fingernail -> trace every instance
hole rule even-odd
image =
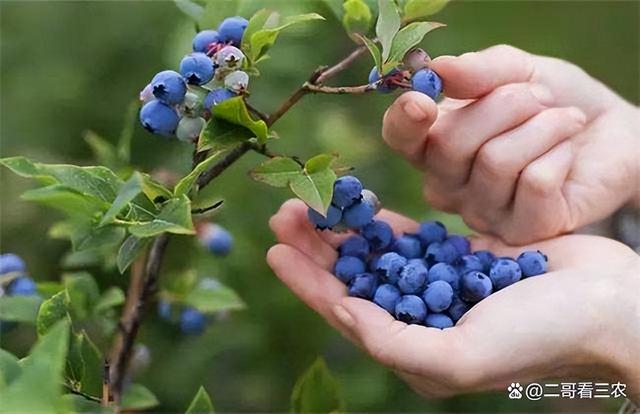
[[[450,55],[442,55],[437,57],[432,60],[433,63],[445,62],[450,61],[456,58],[456,56]]]
[[[355,321],[349,312],[341,305],[335,305],[333,308],[333,312],[337,319],[344,325],[350,328],[355,326]]]
[[[571,117],[578,123],[583,125],[586,121],[586,116],[584,112],[578,108],[572,107],[569,112]]]
[[[426,120],[428,116],[428,112],[419,104],[413,100],[410,100],[403,105],[403,110],[406,115],[414,122],[419,123],[417,122],[422,122]]]
[[[540,84],[532,84],[530,88],[531,92],[534,96],[541,104],[545,105],[549,105],[553,104],[554,100],[555,100],[553,95],[549,89],[545,86]]]

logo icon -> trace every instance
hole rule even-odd
[[[520,384],[520,383],[515,382],[517,383],[512,383],[507,387],[508,395],[509,399],[520,399],[522,398],[522,394],[523,388]]]

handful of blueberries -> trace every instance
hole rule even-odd
[[[348,286],[348,295],[372,301],[401,321],[411,324],[420,324],[441,329],[452,327],[473,305],[491,294],[524,278],[544,274],[547,270],[547,258],[541,251],[525,251],[515,259],[508,257],[496,257],[492,252],[485,250],[471,252],[469,240],[461,235],[449,235],[444,225],[436,221],[421,222],[416,232],[395,237],[390,224],[373,218],[380,208],[377,197],[371,191],[363,189],[361,182],[353,176],[344,176],[335,181],[332,203],[325,217],[312,209],[307,212],[310,220],[319,230],[330,229],[335,231],[352,230],[358,233],[350,236],[338,247],[339,257],[334,267],[334,275]]]

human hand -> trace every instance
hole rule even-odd
[[[479,232],[492,234],[511,244],[528,243],[564,233],[607,216],[632,198],[640,201],[640,111],[574,65],[558,59],[533,55],[512,47],[503,45],[457,57],[443,56],[432,61],[431,67],[442,77],[447,98],[437,106],[431,99],[417,92],[408,92],[399,97],[384,115],[383,136],[387,143],[425,173],[424,193],[428,202],[437,209],[460,214],[468,225]]]
[[[595,378],[626,382],[629,393],[640,396],[640,316],[640,258],[624,245],[608,239],[590,236],[564,236],[527,247],[512,248],[495,239],[481,238],[472,239],[472,250],[489,249],[499,254],[512,255],[527,249],[541,249],[549,258],[549,270],[547,274],[526,279],[495,293],[477,304],[452,328],[441,330],[400,322],[372,302],[347,296],[345,286],[330,272],[337,257],[336,246],[348,235],[316,231],[308,221],[305,204],[296,200],[285,203],[269,223],[279,243],[268,251],[268,263],[281,280],[303,301],[346,337],[369,353],[376,360],[392,369],[422,395],[441,397],[459,393],[493,389],[506,389],[506,384],[550,377]],[[396,234],[415,231],[418,223],[384,209],[378,216],[392,225]]]

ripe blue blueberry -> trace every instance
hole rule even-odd
[[[374,220],[361,228],[361,234],[369,243],[373,251],[380,251],[385,249],[391,245],[393,240],[393,230],[389,224],[380,220]]]
[[[413,258],[407,260],[407,264],[420,265],[421,265],[428,269],[428,265],[424,259],[420,258]]]
[[[192,44],[194,52],[207,53],[210,51],[211,46],[221,42],[220,34],[215,30],[204,30],[197,33],[193,40],[193,44]]]
[[[477,271],[471,271],[461,276],[461,298],[468,302],[477,302],[489,296],[493,292],[491,280],[487,275]]]
[[[359,201],[344,209],[342,216],[343,223],[348,227],[352,229],[359,229],[372,221],[374,214],[374,206],[366,202]]]
[[[223,42],[231,42],[238,47],[241,43],[244,32],[248,24],[248,20],[240,16],[235,16],[224,19],[218,28],[218,32]]]
[[[154,100],[144,105],[141,109],[139,116],[142,126],[149,132],[165,136],[172,136],[175,132],[179,123],[179,117],[177,112],[171,107],[158,100]]]
[[[308,217],[311,222],[318,230],[330,229],[334,226],[339,223],[343,216],[342,211],[334,205],[330,205],[327,211],[326,217],[321,214],[312,208],[308,208]]]
[[[178,139],[185,142],[195,142],[199,137],[201,132],[205,126],[206,122],[204,118],[200,117],[193,117],[183,116],[180,120],[177,127],[175,134]]]
[[[437,263],[429,269],[428,278],[428,283],[433,283],[437,281],[442,281],[447,282],[456,292],[459,288],[459,276],[457,272],[454,267],[446,263]]]
[[[37,294],[37,288],[35,282],[29,277],[25,276],[21,276],[13,280],[9,285],[7,289],[7,294],[10,296],[29,296]]]
[[[378,85],[376,90],[381,93],[389,93],[398,88],[396,86],[387,84],[384,80],[382,83]],[[380,75],[375,65],[371,70],[368,77],[368,84],[372,84],[380,80]],[[398,69],[393,69],[389,74],[384,77],[387,77],[398,73]]]
[[[453,321],[456,322],[470,309],[470,306],[458,296],[454,295],[452,302],[450,306],[447,311],[447,312]]]
[[[430,266],[432,266],[436,263],[446,263],[451,264],[455,262],[460,255],[456,248],[449,240],[445,240],[445,241],[441,243],[437,242],[431,243],[427,248],[425,256],[425,259]]]
[[[180,73],[189,84],[198,85],[203,85],[210,81],[214,75],[214,66],[212,61],[205,53],[195,52],[185,56],[180,63]]]
[[[368,273],[362,273],[357,275],[349,282],[348,289],[348,294],[349,296],[361,298],[371,300],[376,290],[377,284],[377,278],[374,274]]]
[[[445,227],[441,222],[437,221],[428,221],[420,224],[418,231],[416,235],[421,241],[424,247],[427,247],[429,244],[437,242],[440,243],[446,239],[447,235],[447,231]]]
[[[357,257],[365,261],[370,252],[370,248],[369,243],[366,239],[359,235],[352,235],[343,241],[339,247],[339,252],[340,256],[352,256]]]
[[[409,235],[403,235],[394,241],[393,250],[402,256],[408,259],[414,258],[418,258],[423,256],[423,252],[421,244],[419,239],[413,236]]]
[[[489,276],[493,284],[494,290],[499,290],[520,280],[522,276],[522,272],[520,267],[516,261],[510,258],[498,258],[491,265]]]
[[[172,310],[171,303],[165,300],[161,299],[158,301],[157,308],[157,312],[159,317],[164,320],[170,321],[172,318]]]
[[[427,327],[431,327],[439,329],[444,329],[449,328],[454,326],[454,323],[450,317],[444,314],[440,313],[429,313],[426,317],[424,322]]]
[[[427,288],[423,291],[422,297],[430,312],[442,312],[450,307],[454,294],[452,287],[447,282],[440,280],[428,284]]]
[[[548,259],[546,255],[539,251],[525,251],[516,259],[522,271],[523,277],[527,277],[534,276],[546,273],[547,269],[547,265]]]
[[[412,294],[420,292],[424,287],[427,280],[428,270],[422,263],[416,262],[408,263],[401,269],[399,278],[397,283],[399,290],[405,294]]]
[[[360,181],[355,176],[343,176],[336,180],[333,187],[333,196],[332,203],[339,207],[345,208],[351,206],[355,202],[361,199],[361,194],[363,187]]]
[[[421,69],[414,73],[411,80],[412,88],[414,90],[427,95],[435,101],[442,91],[442,82],[439,76],[431,69]]]
[[[361,193],[362,201],[372,205],[374,206],[375,215],[376,214],[381,210],[381,204],[376,194],[372,191],[367,189],[363,189]]]
[[[338,259],[335,264],[334,269],[334,273],[336,277],[344,283],[348,284],[356,275],[365,273],[365,264],[362,260],[357,257],[351,256],[343,256]]]
[[[496,256],[491,252],[487,250],[481,250],[473,253],[475,256],[479,258],[483,266],[483,270],[482,271],[483,273],[488,274],[490,270],[491,265],[496,258]]]
[[[468,254],[462,256],[458,259],[456,263],[456,267],[460,275],[470,271],[484,271],[484,266],[481,260],[477,256]]]
[[[470,255],[470,244],[469,240],[465,237],[460,235],[452,235],[447,238],[447,241],[452,244],[453,244],[457,251],[460,256],[466,255]]]
[[[180,327],[183,333],[193,335],[198,335],[203,333],[205,329],[206,321],[206,316],[194,308],[188,307],[181,312],[180,319]]]
[[[0,276],[7,273],[20,272],[24,272],[26,269],[25,261],[17,255],[11,253],[8,253],[0,255]]]
[[[231,250],[233,246],[233,237],[226,229],[219,225],[211,223],[208,223],[201,232],[200,237],[201,242],[209,251],[215,255],[223,256],[228,254]]]
[[[390,284],[382,284],[377,288],[373,297],[373,302],[388,311],[389,313],[394,314],[395,308],[396,305],[401,296],[399,289],[395,286]]]
[[[212,91],[208,93],[203,102],[203,106],[207,109],[211,109],[213,106],[217,105],[226,100],[237,96],[235,93],[225,88],[220,88]]]
[[[187,91],[186,82],[178,72],[166,70],[155,75],[151,82],[151,86],[153,91],[153,95],[160,101],[168,105],[175,105],[181,103],[183,100]]]
[[[418,324],[422,323],[427,315],[427,309],[425,304],[421,298],[415,295],[403,295],[397,303],[395,309],[395,315],[397,319],[408,324]]]
[[[396,284],[399,278],[401,269],[407,264],[407,260],[403,257],[394,252],[390,252],[382,255],[376,262],[376,272],[385,283]]]

